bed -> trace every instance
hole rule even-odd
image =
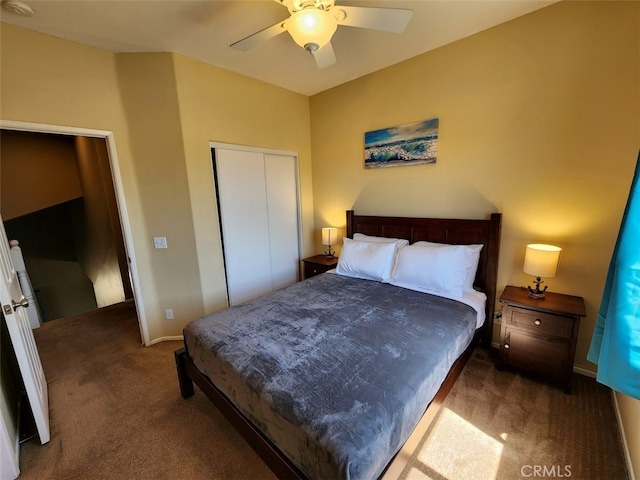
[[[381,477],[407,442],[415,426],[431,419],[478,343],[490,346],[493,326],[501,215],[492,213],[489,219],[475,220],[366,216],[347,211],[347,234],[336,273],[323,274],[236,307],[202,317],[189,324],[184,331],[185,347],[175,352],[181,394],[185,399],[193,395],[195,382],[279,478],[323,478],[368,479]],[[473,256],[474,269],[457,261]],[[440,264],[437,275],[422,274]]]

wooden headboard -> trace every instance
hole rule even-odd
[[[499,252],[502,214],[498,213],[491,214],[488,220],[449,219],[373,216],[356,215],[353,210],[348,210],[346,214],[347,224],[347,237],[352,238],[354,233],[385,237],[402,238],[407,239],[411,243],[418,241],[426,241],[450,244],[484,244],[480,256],[478,268],[474,284],[475,288],[485,293],[487,297],[486,308],[486,320],[481,332],[481,343],[487,347],[491,346],[495,305],[497,298],[496,286],[497,280],[497,269]]]

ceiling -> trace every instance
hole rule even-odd
[[[173,52],[270,83],[306,95],[312,95],[547,6],[558,0],[424,0],[420,1],[390,0],[337,1],[338,5],[404,8],[413,10],[413,16],[403,34],[397,34],[344,26],[339,26],[331,41],[338,63],[320,70],[309,53],[294,43],[286,32],[246,52],[230,48],[230,44],[288,17],[288,10],[275,0],[204,0],[24,0],[36,14],[27,18],[0,9],[0,21],[113,52]]]

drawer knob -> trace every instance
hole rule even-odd
[[[541,325],[541,321],[540,319],[536,319],[534,322],[537,326]]]
[[[509,344],[505,344],[504,347],[505,349],[509,349],[510,347],[510,345]]]

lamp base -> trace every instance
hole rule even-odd
[[[329,245],[329,249],[326,251],[324,253],[327,258],[333,258],[335,253],[335,251],[332,251],[330,246]]]
[[[537,299],[541,300],[545,298],[545,293],[548,287],[547,285],[542,289],[540,289],[540,284],[545,282],[539,277],[535,277],[535,279],[533,282],[535,285],[535,290],[530,286],[527,287],[529,292],[528,295],[530,298]]]

